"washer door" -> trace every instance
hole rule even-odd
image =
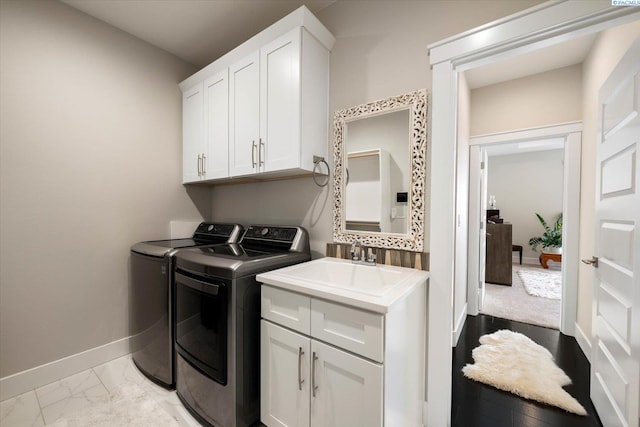
[[[222,385],[227,385],[227,334],[228,286],[223,280],[212,280],[189,276],[179,271],[175,273],[176,296],[176,348],[180,355],[191,364]]]

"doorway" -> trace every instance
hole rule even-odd
[[[555,329],[560,326],[562,279],[561,259],[562,253],[556,255],[542,266],[539,257],[543,244],[538,244],[535,251],[529,246],[529,240],[534,237],[545,239],[544,246],[559,244],[558,252],[561,253],[562,211],[563,199],[564,139],[558,138],[520,143],[519,142],[486,146],[487,159],[484,163],[484,171],[487,176],[487,194],[480,195],[488,200],[485,247],[485,294],[478,313]],[[546,232],[536,215],[540,215],[547,228]]]
[[[580,180],[581,122],[572,123],[485,135],[470,138],[469,235],[468,313],[474,315],[481,312],[482,295],[486,295],[486,289],[481,267],[485,262],[484,234],[486,230],[483,224],[483,198],[488,201],[489,195],[482,195],[483,188],[480,184],[482,173],[481,166],[473,160],[484,157],[480,154],[487,150],[494,153],[507,153],[511,146],[527,147],[530,152],[546,147],[564,147],[563,153],[560,157],[562,162],[562,181],[561,211],[563,215],[562,240],[562,255],[560,264],[557,270],[560,274],[562,286],[561,291],[559,329],[564,333],[571,331],[576,319],[578,262],[578,236]],[[534,264],[536,260],[528,250],[523,259],[528,264]],[[521,280],[518,252],[518,261],[515,280]],[[528,240],[513,243],[523,247],[528,244]],[[516,287],[514,293],[527,291]],[[488,168],[491,169],[491,156],[488,160]],[[488,188],[492,188],[489,178]]]

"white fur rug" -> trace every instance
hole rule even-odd
[[[518,395],[525,398],[552,405],[579,415],[587,415],[585,409],[571,396],[562,387],[571,383],[571,379],[554,363],[552,356],[548,350],[535,343],[525,335],[508,330],[501,330],[492,334],[481,336],[480,341],[481,345],[473,350],[472,354],[475,364],[467,364],[462,371],[466,377]]]
[[[109,401],[103,404],[94,406],[57,421],[49,426],[62,427],[109,427],[118,426],[141,427],[179,427],[177,422],[136,384],[125,384],[116,390],[110,397]]]
[[[533,296],[542,297],[550,299],[560,300],[562,292],[562,273],[559,271],[521,270],[517,272],[521,279],[527,293]]]

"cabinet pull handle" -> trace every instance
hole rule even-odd
[[[316,397],[316,391],[319,387],[316,385],[315,376],[315,368],[316,360],[318,360],[318,356],[317,356],[316,352],[313,352],[312,359],[312,379],[311,377],[312,383],[312,393],[313,397]]]
[[[298,382],[300,392],[302,389],[302,383],[303,385],[304,381],[301,377],[301,371],[302,355],[304,355],[304,351],[303,351],[302,347],[299,347],[298,358]]]
[[[202,172],[203,176],[206,175],[206,157],[204,153],[202,155]]]
[[[201,156],[199,153],[197,162],[198,176],[200,177],[202,173],[201,170]]]
[[[259,166],[263,166],[264,164],[263,156],[262,154],[264,150],[265,144],[263,143],[261,138],[259,138],[259,148],[258,152],[259,156]],[[266,152],[265,155],[266,157]]]
[[[252,167],[254,168],[256,167],[255,156],[255,151],[256,147],[255,140],[253,140],[252,143]]]

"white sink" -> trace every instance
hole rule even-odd
[[[380,265],[370,266],[332,258],[323,258],[309,262],[300,264],[281,270],[281,274],[285,274],[295,280],[313,282],[325,286],[342,289],[357,293],[379,297],[386,294],[400,284],[406,277],[407,273],[402,269]]]

